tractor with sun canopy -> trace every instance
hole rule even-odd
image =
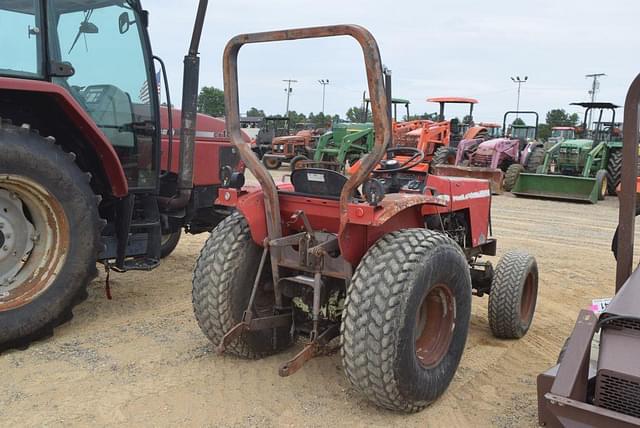
[[[546,151],[543,163],[536,172],[523,172],[518,174],[512,193],[519,196],[528,196],[596,203],[607,195],[615,195],[620,179],[622,156],[622,135],[615,121],[617,105],[607,102],[584,102],[571,104],[585,108],[584,119],[579,138],[562,140],[558,142]],[[593,122],[593,128],[588,130],[587,119],[593,111],[598,113],[598,120]],[[611,114],[611,121],[602,121],[603,115],[608,110]]]
[[[498,194],[512,189],[519,172],[526,171],[535,172],[542,163],[545,151],[543,143],[537,141],[537,134],[539,115],[534,111],[509,111],[504,114],[502,130],[504,137],[493,139],[478,138],[462,140],[458,145],[454,165],[436,165],[433,170],[437,175],[467,177],[490,180],[492,192]],[[511,124],[507,130],[507,120],[511,115],[523,116],[530,115],[535,117],[535,126],[519,125]]]
[[[472,294],[489,296],[489,326],[496,337],[513,339],[524,336],[532,323],[537,299],[538,273],[535,258],[523,251],[507,251],[495,267],[481,256],[496,254],[497,241],[490,235],[491,195],[487,181],[441,177],[411,170],[424,161],[425,153],[413,147],[393,147],[389,88],[385,88],[381,58],[376,41],[366,29],[351,24],[238,35],[229,41],[224,52],[224,86],[227,130],[241,158],[261,186],[243,186],[242,174],[236,172],[219,192],[218,202],[236,210],[215,228],[203,248],[193,274],[193,304],[197,321],[204,334],[217,346],[217,351],[245,358],[258,358],[276,354],[304,339],[304,347],[278,370],[281,376],[291,376],[309,360],[331,348],[332,340],[339,336],[342,362],[346,376],[355,388],[375,404],[395,411],[418,412],[438,398],[452,381],[464,349],[469,326]],[[311,167],[294,170],[289,183],[277,183],[240,137],[237,55],[245,44],[351,35],[362,47],[371,100],[375,140],[371,152],[360,160],[360,168],[348,178],[335,170]],[[395,156],[403,155],[409,160],[399,161]]]
[[[614,242],[617,265],[615,280],[615,295],[603,311],[581,310],[574,328],[561,351],[556,365],[537,377],[538,404],[538,420],[540,425],[551,428],[570,427],[640,427],[640,365],[638,361],[640,350],[640,267],[634,268],[634,235],[638,185],[637,174],[638,160],[640,85],[639,74],[629,88],[625,102],[624,121],[624,136],[619,215],[619,229],[620,239]],[[595,335],[599,335],[599,341],[594,341]]]
[[[97,274],[96,261],[111,271],[153,270],[176,243],[181,229],[191,233],[208,232],[230,213],[230,208],[214,204],[222,180],[243,168],[228,138],[219,138],[210,119],[196,113],[199,63],[198,50],[207,2],[201,0],[190,47],[185,59],[183,106],[179,114],[171,106],[164,64],[153,55],[147,31],[148,15],[137,0],[13,0],[0,2],[0,45],[12,47],[0,55],[0,272],[0,349],[27,346],[30,342],[52,334],[54,328],[72,317],[72,308],[87,297],[86,286]],[[161,110],[156,69],[158,64],[169,106]]]

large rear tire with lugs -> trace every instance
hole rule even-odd
[[[202,332],[215,345],[219,345],[224,335],[242,320],[242,316],[248,305],[255,278],[259,267],[262,250],[252,239],[249,227],[244,217],[238,212],[234,212],[215,227],[202,249],[195,268],[192,284],[192,301],[195,315]],[[294,341],[287,327],[276,328],[247,332],[228,346],[226,352],[242,358],[255,359],[274,354],[285,349]],[[274,315],[274,297],[272,279],[267,259],[253,309],[256,316],[267,316]]]
[[[620,183],[622,172],[622,150],[616,149],[610,152],[609,158],[606,171],[607,186],[608,194],[611,196],[615,196],[617,193],[617,188]]]
[[[431,163],[430,161],[430,171],[433,172],[435,166],[440,165],[451,165],[455,164],[457,150],[455,148],[448,146],[442,146],[435,150]]]
[[[44,138],[27,126],[17,127],[5,123],[0,126],[0,350],[16,347],[24,348],[32,341],[51,335],[54,327],[72,318],[72,308],[86,297],[86,286],[97,274],[96,263],[100,240],[101,223],[98,216],[97,199],[90,186],[90,175],[82,172],[75,162],[75,155],[62,151],[53,138]]]
[[[523,251],[509,251],[501,258],[496,267],[490,290],[488,307],[490,328],[495,337],[505,339],[517,339],[523,337],[530,328],[534,315],[537,301],[538,287],[538,273],[537,262],[533,256]]]
[[[408,229],[387,234],[371,247],[359,263],[348,288],[341,328],[341,356],[346,375],[354,387],[375,404],[395,411],[412,412],[419,411],[437,399],[448,387],[456,371],[464,349],[469,325],[471,302],[471,281],[468,263],[457,244],[445,235],[424,229]]]
[[[518,180],[521,173],[525,171],[525,167],[520,164],[516,163],[509,166],[505,174],[503,182],[503,187],[506,192],[511,192],[515,186]]]

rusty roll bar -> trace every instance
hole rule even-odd
[[[242,139],[240,125],[237,62],[239,51],[244,44],[340,36],[352,36],[362,47],[366,69],[375,131],[375,143],[372,152],[363,158],[359,171],[349,178],[341,193],[340,202],[340,213],[341,229],[347,222],[347,206],[354,190],[362,184],[385,154],[386,147],[390,144],[392,136],[390,119],[387,114],[388,110],[388,102],[385,92],[382,62],[377,42],[371,33],[363,27],[355,25],[335,25],[329,26],[293,29],[238,35],[231,39],[226,46],[223,59],[224,77],[224,92],[227,130],[232,142],[239,152],[241,159],[263,187],[265,202],[265,210],[269,239],[273,240],[282,236],[282,229],[277,188],[273,179],[267,170],[252,152],[250,146]]]
[[[617,266],[616,275],[616,293],[630,276],[633,269],[633,255],[635,220],[636,204],[636,184],[638,153],[639,131],[640,77],[640,73],[634,80],[630,86],[626,97],[624,111],[623,154],[619,217],[619,230]]]

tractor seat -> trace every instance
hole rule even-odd
[[[348,179],[346,176],[336,171],[320,168],[301,168],[293,171],[291,175],[291,182],[296,193],[315,196],[335,199],[340,197],[341,192]]]

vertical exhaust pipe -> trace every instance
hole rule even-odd
[[[159,198],[159,202],[167,209],[180,209],[185,207],[190,200],[193,187],[195,142],[196,133],[197,105],[199,89],[199,72],[200,68],[199,47],[208,4],[208,0],[200,0],[190,46],[188,53],[184,58],[183,93],[182,102],[178,187],[178,194],[172,198]]]

